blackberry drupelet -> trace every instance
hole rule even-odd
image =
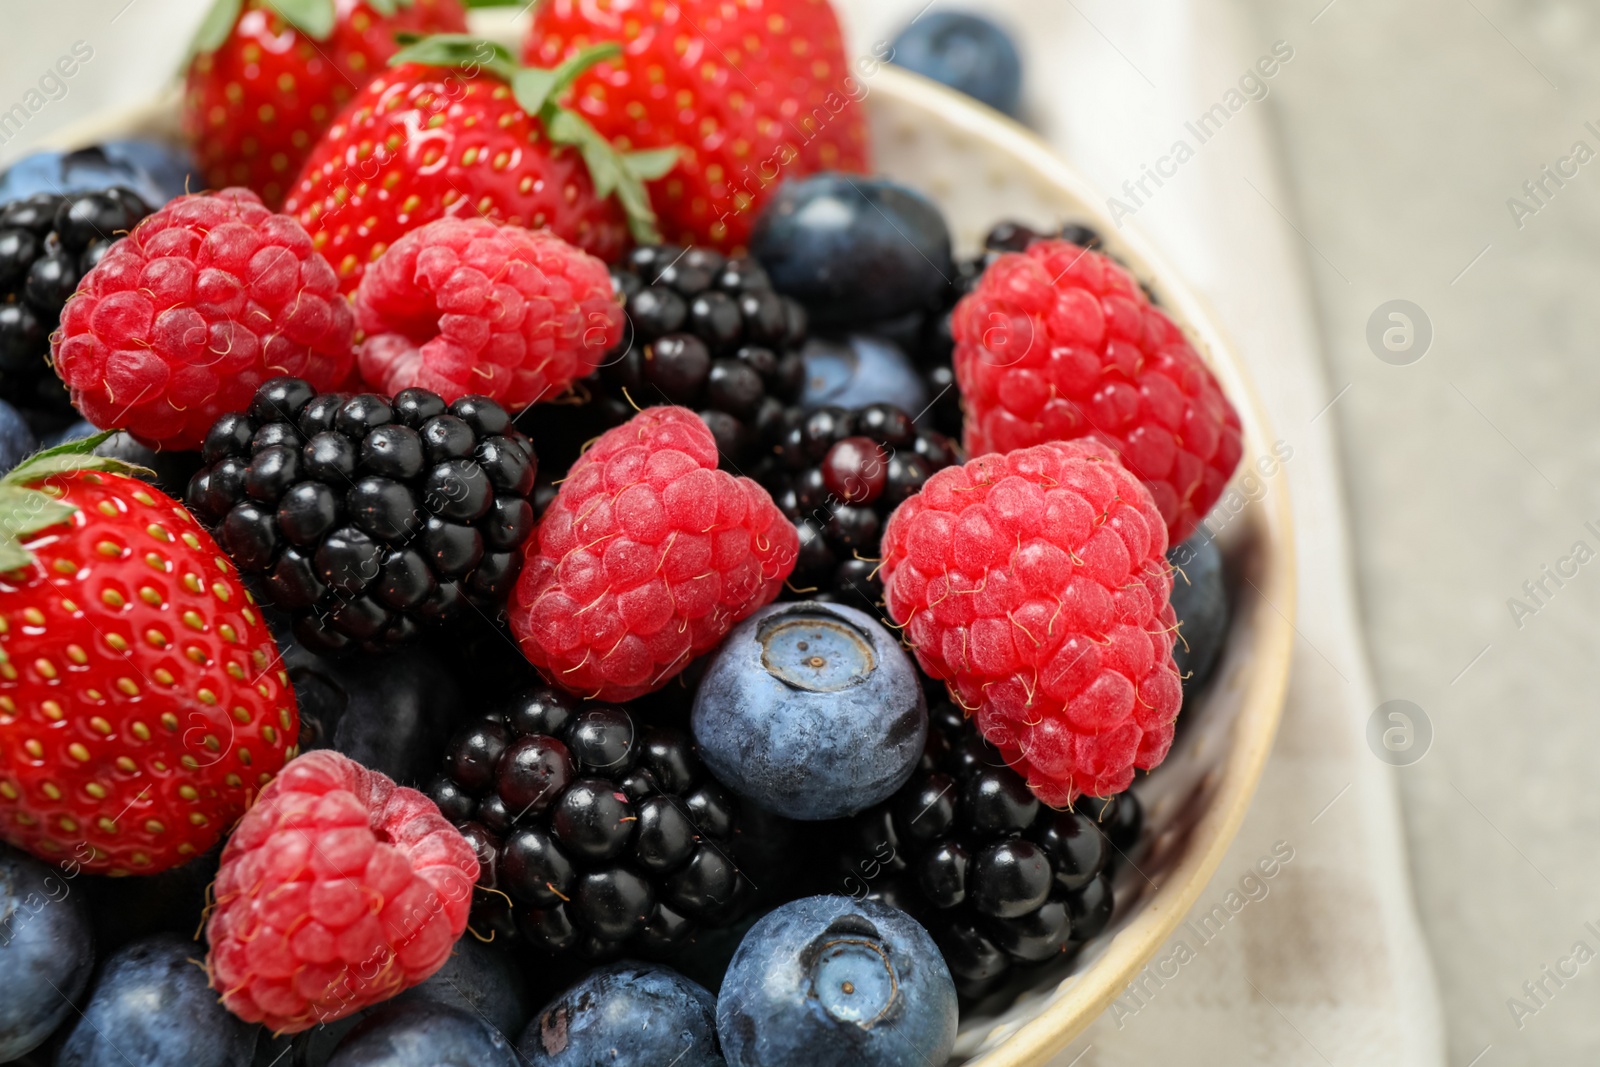
[[[499,404],[471,395],[447,405],[437,394],[421,389],[406,389],[390,400],[371,394],[317,393],[305,380],[277,377],[260,386],[248,411],[228,414],[214,423],[203,445],[204,468],[189,483],[185,501],[217,534],[219,542],[270,603],[292,613],[295,637],[311,651],[378,650],[412,640],[424,624],[474,610],[493,612],[508,595],[521,569],[523,543],[535,525],[529,500],[538,461]]]
[[[0,211],[0,397],[27,412],[46,416],[38,431],[48,431],[75,419],[65,388],[48,363],[50,335],[58,325],[62,310],[83,277],[103,256],[106,250],[152,210],[134,191],[116,185],[103,191],[68,197],[45,192],[7,203]]]
[[[457,733],[448,748],[442,772],[428,792],[477,850],[481,867],[473,926],[520,938],[538,952],[556,956],[602,959],[623,955],[664,956],[685,945],[697,928],[725,925],[738,919],[754,888],[732,858],[740,811],[733,797],[714,781],[694,753],[686,731],[638,723],[624,706],[586,702],[548,688],[534,688]]]
[[[799,351],[808,331],[805,312],[796,301],[775,292],[764,270],[752,259],[732,258],[702,247],[649,246],[637,248],[611,272],[616,290],[626,297],[627,327],[623,339],[599,373],[588,381],[611,426],[627,421],[636,407],[675,403],[695,410],[713,431],[724,466],[737,474],[763,447],[776,443],[786,406],[795,403],[804,380],[804,365]]]
[[[790,412],[778,449],[762,461],[755,474],[800,533],[800,557],[788,585],[813,600],[836,601],[881,615],[882,586],[877,574],[881,533],[895,507],[919,491],[933,473],[961,460],[958,444],[936,431],[918,428],[906,412],[886,403],[850,410],[827,406],[808,413]]]
[[[907,910],[932,933],[963,996],[981,996],[1015,966],[1047,962],[1102,932],[1113,910],[1111,874],[1115,864],[1137,841],[1143,816],[1132,791],[1110,798],[1083,798],[1073,811],[1058,811],[1042,805],[1019,776],[952,703],[941,701],[931,708],[928,742],[916,774],[893,798],[850,821],[849,843],[840,853],[841,870],[830,891],[877,898]]]

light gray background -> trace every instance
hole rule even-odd
[[[1597,622],[1600,617],[1600,559],[1585,566],[1519,628],[1506,602],[1582,540],[1599,553],[1600,530],[1600,433],[1595,432],[1599,369],[1597,157],[1519,229],[1505,202],[1581,139],[1600,153],[1600,138],[1583,125],[1600,119],[1600,9],[1577,0],[1237,0],[1250,52],[1287,38],[1297,50],[1265,104],[1276,131],[1290,200],[1277,205],[1294,223],[1311,280],[1341,447],[1366,637],[1381,699],[1408,698],[1427,710],[1436,738],[1427,758],[1399,773],[1412,875],[1444,1005],[1453,1066],[1592,1064],[1600,1054],[1600,959],[1586,965],[1518,1029],[1506,1003],[1582,940],[1600,950],[1584,922],[1600,920],[1600,790],[1595,789]],[[171,67],[205,0],[61,0],[5,6],[8,28],[0,52],[0,110],[17,100],[75,39],[89,41],[96,55],[0,154],[6,160],[53,127],[154,90]],[[1366,344],[1367,319],[1380,304],[1399,297],[1421,305],[1434,326],[1433,347],[1419,363],[1397,367],[1380,362]],[[1079,7],[1088,24],[1110,0],[1033,0]]]

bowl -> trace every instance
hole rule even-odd
[[[1235,609],[1225,649],[1213,677],[1183,710],[1176,742],[1163,766],[1134,784],[1147,814],[1143,841],[1117,874],[1115,917],[1105,932],[1074,955],[1025,974],[962,1014],[955,1062],[984,1067],[1040,1067],[1072,1040],[1120,994],[1178,926],[1217,868],[1241,823],[1267,759],[1284,701],[1294,632],[1295,564],[1289,499],[1281,485],[1264,495],[1241,483],[1258,459],[1273,456],[1274,435],[1242,363],[1203,302],[1137,233],[1116,229],[1091,185],[1048,146],[1024,128],[955,92],[890,65],[863,79],[877,166],[882,173],[931,195],[947,214],[961,254],[975,253],[992,223],[1010,218],[1044,227],[1069,221],[1089,225],[1102,235],[1106,251],[1120,260],[1182,326],[1239,411],[1245,438],[1240,474],[1202,528],[1213,534],[1226,560]],[[56,147],[74,148],[117,136],[179,137],[177,87],[158,98],[78,124],[51,139]],[[506,33],[504,20],[477,24],[482,32]]]

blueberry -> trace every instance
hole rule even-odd
[[[854,409],[876,404],[889,404],[911,413],[921,412],[929,400],[924,380],[901,349],[887,340],[867,334],[852,334],[842,340],[810,339],[802,350],[805,376],[800,399],[801,409],[810,411],[829,406]]]
[[[1015,116],[1019,108],[1022,85],[1021,60],[1016,46],[1008,34],[988,18],[966,12],[944,10],[925,13],[905,28],[894,40],[891,62],[962,92],[1007,115]]]
[[[957,1027],[957,996],[950,974],[930,935],[904,912],[876,901],[824,895],[783,905],[757,922],[741,943],[724,978],[717,1006],[717,1029],[729,1067],[813,1067],[817,1064],[850,1064],[856,1067],[918,1067],[944,1063],[953,1051]]]
[[[414,1003],[389,1003],[371,1013],[342,1040],[328,1062],[328,1067],[480,1067],[519,1067],[518,1058],[508,1039],[478,1016],[463,1008],[428,1002]]]
[[[115,184],[128,187],[153,208],[185,193],[190,184],[196,192],[205,187],[186,152],[166,144],[144,140],[110,141],[74,152],[42,151],[23,157],[0,174],[0,204],[40,193],[95,193]]]
[[[323,658],[293,643],[285,643],[284,659],[299,702],[302,750],[331,748],[402,783],[425,782],[437,766],[438,753],[447,745],[463,707],[454,675],[431,651],[414,647],[399,653],[344,659]]]
[[[1203,528],[1168,553],[1169,560],[1180,572],[1174,574],[1171,602],[1179,624],[1173,655],[1187,695],[1198,689],[1209,677],[1215,666],[1227,633],[1230,611],[1221,556],[1214,540]]]
[[[57,1067],[124,1067],[128,1062],[154,1067],[229,1067],[250,1060],[259,1030],[227,1012],[209,986],[205,971],[191,960],[197,953],[192,939],[172,934],[162,934],[126,946],[106,960],[80,1019],[76,1022],[59,1055]]]
[[[716,1042],[716,1001],[707,990],[666,967],[627,961],[598,969],[545,1006],[524,1030],[517,1048],[532,1067],[583,1067],[604,1063],[622,1067],[668,1065],[675,1067],[724,1067]]]
[[[0,473],[8,472],[39,446],[21,413],[9,404],[0,400]]]
[[[720,781],[774,813],[795,819],[820,820],[855,814],[889,797],[907,781],[924,749],[927,727],[926,705],[916,671],[894,637],[875,620],[853,608],[823,603],[778,604],[757,612],[732,631],[709,663],[693,704],[692,728],[703,759]]]
[[[0,844],[0,1062],[9,1063],[40,1045],[73,1011],[73,1002],[83,990],[94,962],[89,915],[83,896],[75,890],[67,876]]]
[[[937,206],[921,194],[884,179],[828,173],[783,184],[755,224],[750,249],[768,273],[776,290],[799,301],[819,327],[839,327],[892,317],[938,305],[954,273],[949,229]]]

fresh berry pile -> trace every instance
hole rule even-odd
[[[190,51],[181,119],[190,149],[143,140],[31,155],[0,174],[0,1048],[24,1065],[427,1064],[935,1065],[949,1060],[965,1006],[1061,979],[1081,948],[1115,927],[1125,857],[1144,847],[1135,772],[1158,767],[1181,728],[1180,706],[1235,669],[1227,645],[1233,559],[1204,523],[1241,457],[1241,420],[1180,327],[1087,228],[998,223],[972,256],[931,196],[868,170],[864,86],[888,51],[849,57],[828,0],[540,2],[520,51],[470,35],[462,0],[214,0]],[[1018,51],[989,20],[934,11],[896,38],[903,63],[1013,113],[1023,109]]]
[[[73,417],[65,388],[48,366],[51,332],[84,275],[100,262],[108,249],[150,212],[150,207],[134,191],[118,185],[72,198],[44,192],[8,203],[0,210],[0,397],[24,408],[36,408]]]
[[[191,482],[185,499],[213,528],[240,570],[257,577],[268,602],[293,614],[296,638],[315,651],[339,651],[356,644],[374,650],[412,641],[426,622],[447,620],[475,604],[492,606],[507,596],[523,565],[519,549],[534,527],[528,497],[537,461],[503,408],[484,397],[465,396],[448,405],[437,393],[409,388],[388,399],[374,394],[317,393],[305,380],[279,377],[261,386],[245,411],[222,416],[206,435],[203,457],[208,464]]]
[[[725,468],[739,473],[780,436],[783,420],[799,394],[805,372],[800,348],[808,333],[805,312],[797,302],[774,291],[762,267],[750,259],[730,258],[705,247],[646,246],[634,249],[612,273],[614,288],[624,298],[629,329],[607,357],[593,391],[611,424],[624,421],[637,408],[662,404],[684,406],[696,411],[712,431]]]
[[[476,911],[483,929],[520,937],[539,953],[604,958],[625,954],[669,955],[693,934],[698,924],[723,925],[737,918],[753,890],[732,856],[739,809],[731,795],[709,777],[684,732],[639,721],[624,706],[583,702],[550,688],[525,692],[463,730],[450,742],[441,773],[428,792],[476,850],[482,871]]]

